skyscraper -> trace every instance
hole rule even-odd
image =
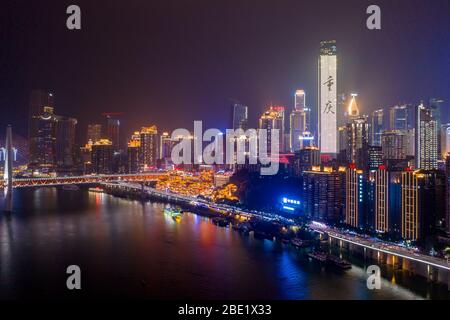
[[[290,116],[290,132],[289,139],[290,151],[293,152],[300,150],[304,147],[311,146],[312,144],[313,137],[311,133],[310,122],[310,110],[305,104],[305,94],[304,90],[297,90],[295,94],[295,106]]]
[[[436,122],[437,137],[438,143],[438,153],[440,157],[441,151],[441,139],[440,130],[442,123],[441,118],[441,114],[443,109],[443,105],[444,101],[442,99],[434,98],[429,99],[429,103],[432,115]]]
[[[320,54],[318,68],[318,88],[319,116],[318,120],[319,130],[319,147],[322,154],[329,154],[334,158],[338,151],[337,148],[337,68],[336,45],[335,39],[330,41],[322,41],[320,44]]]
[[[138,173],[140,170],[140,145],[141,147],[140,140],[140,136],[138,135],[133,135],[129,142],[128,141],[127,152],[127,172],[130,173]]]
[[[382,134],[385,129],[384,114],[384,110],[382,109],[378,109],[380,110],[375,110],[372,114],[372,126],[371,128],[372,130],[371,145],[377,146],[381,146],[381,138]]]
[[[88,143],[90,139],[91,142],[94,143],[100,140],[102,136],[102,128],[101,124],[88,124],[87,131],[87,136],[86,143]]]
[[[105,135],[112,143],[114,151],[118,151],[120,148],[120,121],[119,117],[122,113],[104,113],[105,119],[106,117]]]
[[[238,103],[234,103],[236,104],[233,104],[233,128],[234,130],[239,129],[241,129],[245,131],[247,129],[248,119],[248,107],[244,105]]]
[[[438,137],[437,122],[433,115],[432,109],[426,107],[421,103],[417,108],[415,135],[415,152],[416,168],[427,170],[437,169],[438,151]]]
[[[383,152],[383,159],[388,160],[399,160],[406,159],[406,142],[407,142],[404,131],[400,130],[393,130],[389,131],[386,131],[382,133],[381,140],[381,144]]]
[[[142,169],[144,171],[148,170],[157,166],[158,151],[157,127],[154,125],[149,127],[143,127],[140,132],[140,154]]]
[[[362,226],[364,211],[363,205],[365,189],[364,179],[364,175],[362,170],[357,169],[355,164],[350,164],[349,168],[346,171],[346,192],[345,219],[345,223],[353,227],[357,228]]]
[[[383,165],[377,171],[376,169],[374,177],[375,183],[375,230],[378,232],[389,232],[389,173]]]
[[[447,235],[449,235],[450,237],[450,154],[447,154],[446,159],[445,167],[446,187],[446,195],[445,199],[446,207],[446,229]]]
[[[445,124],[441,125],[441,133],[440,131],[441,139],[441,153],[439,156],[443,158],[441,159],[446,159],[447,155],[450,151],[450,123]]]
[[[284,141],[284,136],[285,128],[284,124],[285,114],[285,108],[282,106],[270,106],[268,110],[263,113],[259,120],[259,129],[267,129],[267,152],[269,156],[272,152],[271,147],[272,143],[271,138],[271,130],[275,129],[279,130],[279,141],[277,142],[279,146],[279,151],[282,152],[285,150]]]
[[[54,120],[53,115],[54,101],[54,97],[52,93],[45,90],[38,89],[31,92],[30,99],[28,122],[29,163],[30,167],[53,167],[54,163]]]
[[[114,149],[111,141],[107,139],[101,139],[93,144],[92,147],[91,157],[92,157],[91,163],[92,165],[92,172],[98,174],[109,174],[113,173],[113,159]]]
[[[73,118],[60,116],[55,116],[55,125],[56,129],[55,138],[55,156],[56,164],[59,169],[72,169],[75,164],[75,135],[77,120]]]
[[[355,116],[347,125],[348,144],[347,149],[347,159],[348,163],[356,163],[357,167],[366,170],[368,165],[367,161],[368,161],[369,134],[369,125],[367,120],[367,116]]]
[[[171,162],[171,155],[174,144],[175,146],[175,141],[173,140],[168,132],[163,132],[163,133],[160,137],[160,151],[159,158],[163,160]]]

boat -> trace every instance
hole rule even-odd
[[[169,207],[164,209],[164,214],[165,214],[171,217],[177,222],[181,221],[181,217],[183,213],[181,210],[176,209]]]
[[[290,244],[296,248],[305,248],[311,246],[311,242],[306,240],[302,240],[297,238],[293,238],[295,239],[291,239]]]
[[[315,260],[319,262],[324,263],[327,261],[327,254],[323,252],[317,251],[313,252],[308,253],[308,257],[313,260]]]
[[[229,219],[221,217],[216,217],[212,219],[212,222],[216,225],[222,227],[228,227],[230,223]]]
[[[97,187],[92,187],[87,190],[90,192],[102,193],[105,191],[101,188]]]
[[[352,264],[347,261],[338,257],[330,255],[328,255],[326,261],[329,264],[343,270],[347,270],[352,268]]]
[[[251,230],[251,225],[249,223],[245,222],[243,223],[237,223],[233,225],[233,229],[244,234],[248,234]]]

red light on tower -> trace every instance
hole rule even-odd
[[[384,165],[380,165],[379,168],[379,170],[386,170],[386,166]]]
[[[351,169],[355,170],[356,168],[356,164],[354,163],[350,163],[349,165],[349,169]]]

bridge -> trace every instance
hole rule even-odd
[[[139,182],[156,181],[161,177],[167,174],[164,172],[147,172],[149,173],[131,174],[123,174],[101,175],[93,175],[71,176],[54,177],[32,178],[16,178],[12,179],[12,188],[36,187],[47,186],[54,186],[74,184],[93,184],[98,183],[119,181],[130,182]],[[6,181],[0,181],[0,188],[5,188],[7,185]]]
[[[11,212],[12,210],[13,188],[35,187],[50,186],[55,186],[75,184],[92,184],[110,182],[116,182],[120,181],[127,182],[144,182],[155,181],[168,174],[163,171],[158,171],[135,174],[86,175],[78,176],[48,177],[14,178],[13,177],[13,159],[12,136],[12,129],[10,125],[7,128],[5,150],[5,163],[3,180],[0,180],[0,190],[2,187],[5,191],[5,206],[4,211]]]

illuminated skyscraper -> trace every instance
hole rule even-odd
[[[320,45],[320,53],[318,69],[318,83],[319,121],[319,147],[322,154],[328,154],[333,157],[338,153],[337,144],[337,68],[336,45],[335,39],[330,41],[322,41]]]
[[[378,232],[389,232],[389,173],[384,166],[382,166],[376,171],[374,176],[375,180],[375,230]]]
[[[357,167],[366,170],[367,168],[369,140],[369,125],[367,120],[367,116],[355,116],[350,121],[347,125],[347,130],[346,130],[348,138],[347,139],[348,144],[347,149],[347,159],[348,163],[356,163]]]
[[[441,139],[441,155],[438,155],[443,158],[441,159],[446,159],[447,155],[450,151],[450,123],[445,124],[441,125],[441,133],[440,131]]]
[[[119,117],[122,113],[105,113],[103,114],[106,118],[105,135],[112,143],[114,150],[114,151],[118,151],[120,148],[120,122]]]
[[[53,113],[54,103],[54,97],[52,93],[44,90],[32,90],[30,97],[29,113],[28,122],[28,132],[29,154],[29,163],[30,167],[37,167],[50,168],[54,166],[54,154],[55,126]]]
[[[160,137],[160,151],[159,158],[164,160],[171,161],[171,155],[174,144],[175,146],[175,141],[173,140],[168,132],[163,132],[163,133]]]
[[[156,167],[159,154],[158,153],[157,127],[153,125],[149,127],[143,127],[140,132],[140,153],[142,169],[144,171],[151,169]]]
[[[267,151],[269,155],[272,153],[271,146],[272,143],[271,138],[271,130],[275,129],[279,130],[279,139],[278,143],[279,147],[279,151],[282,152],[285,150],[284,141],[284,136],[285,128],[284,124],[285,112],[285,108],[282,106],[270,106],[268,110],[262,114],[259,120],[259,129],[267,129]]]
[[[311,133],[310,122],[310,115],[311,111],[305,104],[305,94],[304,90],[297,90],[295,96],[295,106],[290,116],[290,132],[289,139],[290,151],[293,152],[297,151],[305,147],[313,145],[312,140],[314,139]]]
[[[381,146],[381,137],[384,130],[386,130],[385,126],[384,115],[384,110],[382,109],[378,109],[380,110],[375,110],[372,114],[372,125],[371,129],[372,129],[371,145],[377,146]]]
[[[429,101],[430,108],[432,115],[433,119],[435,119],[436,123],[437,136],[438,144],[438,151],[439,157],[442,152],[441,149],[441,139],[440,130],[442,123],[441,118],[441,114],[444,109],[443,108],[444,100],[436,98],[431,98]]]
[[[402,218],[402,238],[414,241],[421,240],[433,235],[436,231],[436,227],[439,221],[444,217],[445,207],[445,177],[440,171],[434,171],[418,170],[416,171],[409,170],[402,172],[401,179],[402,204],[401,208]]]
[[[241,129],[245,131],[247,129],[248,117],[248,107],[244,105],[238,103],[234,103],[236,104],[233,104],[233,128],[234,130],[239,129]]]
[[[422,104],[417,107],[415,135],[415,152],[416,168],[427,170],[437,169],[438,151],[438,137],[437,122],[433,115],[433,111]]]
[[[406,137],[404,131],[400,130],[393,130],[391,131],[386,131],[382,133],[381,140],[381,144],[383,152],[383,159],[390,160],[399,160],[406,159],[406,141],[407,143]]]
[[[140,170],[140,145],[141,147],[140,140],[140,135],[138,134],[139,135],[134,134],[128,143],[127,150],[127,172],[130,173],[138,173]]]
[[[65,169],[65,170],[73,168],[75,164],[75,137],[77,120],[69,117],[55,116],[55,124],[56,128],[55,139],[55,156],[56,164],[59,169]]]
[[[446,231],[449,236],[450,236],[450,154],[447,154],[446,159],[445,167],[446,185],[446,195],[445,199],[446,207]]]
[[[88,143],[90,139],[91,140],[93,144],[94,143],[100,140],[102,135],[102,128],[101,124],[88,124],[87,131],[87,138],[86,142]]]
[[[113,173],[113,156],[114,152],[112,142],[107,139],[101,139],[93,144],[92,147],[91,157],[92,157],[91,163],[92,167],[92,172],[98,174],[109,174]]]
[[[362,170],[357,169],[355,164],[350,164],[349,168],[346,171],[346,192],[345,219],[345,223],[351,226],[356,228],[361,226],[363,221],[364,209],[363,203],[365,190],[364,185],[364,175]]]

